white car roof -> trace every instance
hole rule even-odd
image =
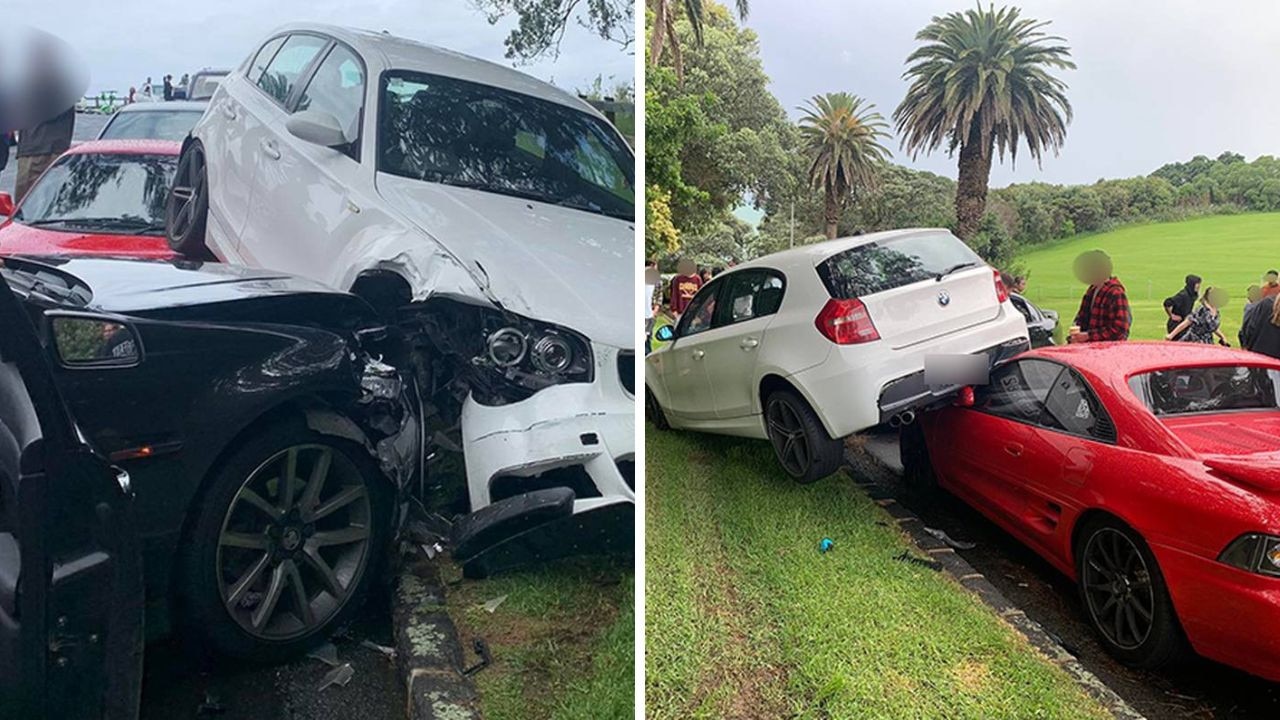
[[[123,106],[116,111],[120,113],[157,112],[177,112],[184,111],[203,112],[207,107],[207,101],[192,101],[179,100],[175,101],[140,101]]]
[[[440,75],[500,88],[568,106],[598,117],[604,117],[589,104],[572,94],[527,74],[502,65],[429,44],[381,32],[316,23],[299,22],[286,24],[273,30],[272,36],[294,31],[309,31],[331,36],[349,45],[370,65],[368,71],[371,78],[376,78],[387,69],[402,69]]]
[[[736,266],[733,270],[752,267],[786,268],[815,267],[823,261],[839,252],[870,243],[886,241],[914,235],[951,234],[946,228],[910,228],[883,231],[842,238],[804,245],[760,257]]]

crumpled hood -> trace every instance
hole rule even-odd
[[[627,349],[634,348],[634,223],[624,220],[488,192],[431,183],[380,173],[376,179],[379,194],[456,257],[483,282],[487,280],[489,293],[514,313],[577,330],[595,342]],[[415,288],[415,294],[428,289]]]

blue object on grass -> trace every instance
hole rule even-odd
[[[820,541],[818,549],[820,553],[825,553],[830,550],[834,547],[834,541],[829,538],[824,538]]]

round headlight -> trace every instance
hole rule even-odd
[[[538,338],[533,347],[531,357],[534,366],[539,370],[546,373],[557,374],[564,372],[569,368],[573,360],[573,349],[564,338],[554,334],[548,334]]]
[[[524,334],[514,327],[506,327],[493,332],[488,339],[488,354],[491,360],[499,367],[509,367],[520,363],[524,358],[527,352],[527,342]]]

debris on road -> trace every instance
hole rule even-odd
[[[936,561],[917,557],[904,550],[901,554],[897,555],[893,559],[904,562],[927,568],[937,572],[942,570],[942,564]]]
[[[936,538],[953,549],[967,551],[975,548],[976,544],[971,542],[953,539],[943,530],[929,527],[925,527],[923,531]]]
[[[332,642],[327,642],[309,653],[307,657],[320,661],[331,667],[338,667],[342,664],[338,659],[336,647]]]
[[[507,599],[508,595],[501,595],[483,603],[482,607],[490,614],[494,613],[499,606]]]
[[[333,668],[326,674],[317,690],[322,691],[333,685],[346,686],[350,681],[356,672],[348,662]]]
[[[470,676],[487,667],[492,663],[492,657],[486,641],[481,638],[475,638],[473,644],[474,651],[481,658],[476,664],[462,670],[463,676]]]
[[[818,548],[820,553],[825,553],[831,550],[834,546],[834,542],[832,539],[823,537],[820,542]]]
[[[366,648],[380,653],[390,660],[394,661],[396,657],[396,650],[391,647],[378,644],[366,638],[360,641],[360,645]]]

